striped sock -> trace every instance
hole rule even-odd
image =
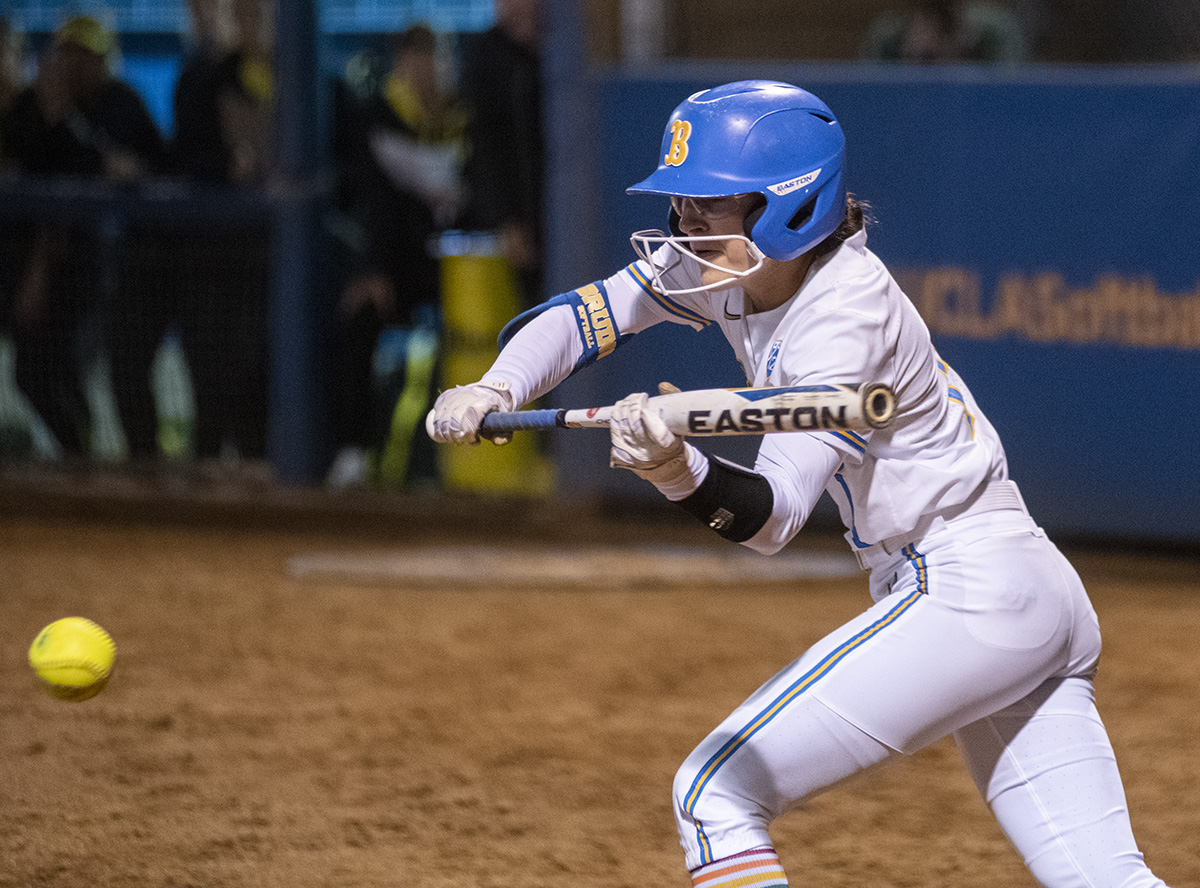
[[[730,856],[698,868],[691,872],[693,888],[787,888],[788,882],[775,851],[769,847],[762,847]]]

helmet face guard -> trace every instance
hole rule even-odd
[[[781,82],[756,80],[735,82],[694,94],[678,106],[669,118],[663,137],[658,167],[649,177],[627,189],[627,193],[687,197],[718,197],[749,193],[761,194],[767,204],[747,217],[747,236],[758,255],[781,261],[791,260],[810,250],[835,231],[844,219],[846,196],[843,180],[845,137],[832,111],[819,98],[795,86]],[[658,235],[677,250],[707,265],[687,247],[674,212],[670,220],[674,236]],[[649,246],[648,231],[634,234],[635,250]],[[706,289],[728,286],[736,281],[723,281]],[[723,268],[719,269],[732,276],[743,276]]]
[[[764,255],[746,235],[717,235],[687,236],[680,234],[668,235],[657,229],[636,231],[630,239],[636,254],[649,265],[655,288],[658,292],[669,296],[717,290],[736,285],[739,280],[759,270],[764,262]],[[751,267],[745,270],[736,270],[718,265],[697,255],[692,244],[723,243],[732,240],[739,240],[745,242],[749,254],[754,261]],[[726,278],[695,286],[682,288],[668,286],[664,276],[677,267],[684,257],[692,259],[701,266],[722,273]],[[662,244],[669,244],[673,258],[663,265],[655,261],[653,254]]]

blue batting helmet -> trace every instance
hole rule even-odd
[[[835,231],[844,218],[846,199],[843,174],[845,137],[830,107],[814,95],[794,85],[774,81],[752,80],[732,83],[695,93],[679,105],[668,120],[657,168],[649,177],[627,189],[627,193],[693,197],[712,197],[759,192],[767,201],[762,213],[747,220],[748,236],[764,255],[785,262],[807,252]]]

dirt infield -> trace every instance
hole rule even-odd
[[[713,543],[700,528],[545,520],[485,535],[484,522],[389,520],[352,532],[214,521],[167,524],[0,516],[0,569],[4,606],[0,639],[0,886],[15,888],[377,888],[639,888],[687,885],[670,810],[670,779],[685,755],[736,703],[814,640],[868,604],[863,575],[745,581],[736,571],[675,582],[629,563],[600,573],[590,585],[509,581],[508,586],[296,573],[287,564],[311,553],[541,539],[548,547],[653,540],[705,548]],[[1153,868],[1175,888],[1200,884],[1200,567],[1195,559],[1090,553],[1077,556],[1107,638],[1098,698],[1121,762],[1139,841]],[[1033,885],[964,773],[952,744],[945,740],[893,767],[823,797],[778,823],[774,839],[796,886],[954,886],[958,888]],[[59,702],[35,686],[25,661],[27,646],[44,623],[75,613],[108,627],[118,643],[118,669],[104,694],[79,705]]]

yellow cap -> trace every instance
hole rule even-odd
[[[116,35],[113,30],[95,17],[84,15],[77,15],[66,19],[55,32],[53,41],[57,44],[70,44],[81,47],[106,58],[116,50]]]

